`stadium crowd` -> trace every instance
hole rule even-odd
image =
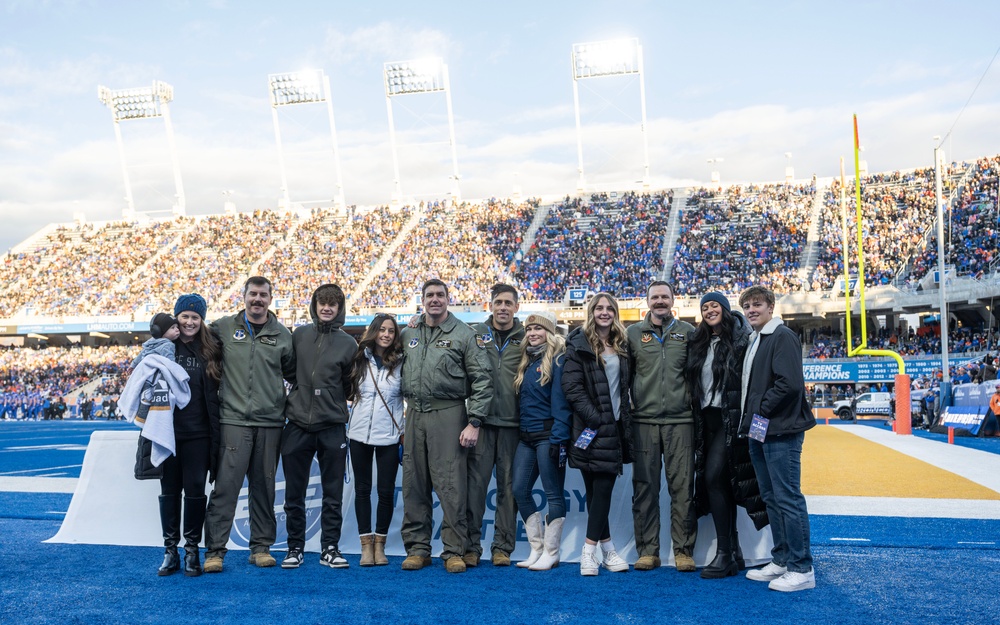
[[[482,204],[464,204],[456,208],[437,202],[428,207],[419,222],[396,251],[392,268],[376,276],[358,299],[357,307],[377,308],[406,306],[412,302],[414,292],[424,280],[437,276],[449,284],[449,294],[453,303],[480,306],[489,299],[489,288],[497,282],[516,282],[513,273],[512,253],[523,224],[529,223],[536,207],[535,203],[515,203],[508,201],[491,200]],[[493,231],[487,230],[492,223]]]
[[[49,347],[42,349],[19,347],[0,348],[0,404],[8,407],[7,416],[12,416],[9,409],[15,406],[27,406],[32,409],[57,398],[68,398],[80,387],[98,377],[106,378],[95,392],[100,396],[117,396],[120,392],[128,367],[139,351],[138,346],[111,346],[96,347]]]
[[[308,309],[312,293],[316,285],[336,281],[349,295],[364,278],[411,215],[411,209],[407,206],[395,212],[384,206],[359,215],[346,223],[336,219],[330,211],[316,210],[291,236],[287,245],[279,246],[274,255],[261,265],[260,274],[271,276],[277,286],[276,297],[288,297],[292,308],[304,311]],[[242,295],[237,292],[232,295],[231,306],[238,306]]]
[[[905,332],[900,328],[892,329],[882,328],[875,332],[869,333],[868,347],[872,349],[891,350],[905,356],[929,356],[941,354],[940,326],[936,324],[927,324],[915,330],[911,328]],[[949,352],[958,354],[975,353],[995,348],[999,337],[996,331],[966,328],[951,328],[948,334]],[[812,345],[806,357],[812,359],[831,359],[847,357],[847,347],[846,338],[841,335],[833,336],[827,333],[815,333],[812,338]],[[855,346],[860,345],[860,339],[854,336],[853,341]]]
[[[980,277],[996,263],[999,240],[1000,216],[998,212],[998,172],[1000,168],[1000,155],[980,159],[973,165],[967,182],[955,207],[952,211],[946,238],[949,243],[947,247],[947,265],[955,267],[956,274],[960,276],[968,275]],[[912,275],[917,281],[929,272],[937,269],[937,237],[935,232],[928,240],[927,246],[915,261]]]
[[[752,284],[766,285],[778,294],[801,290],[797,275],[805,245],[810,214],[815,195],[815,187],[811,185],[772,184],[761,186],[732,186],[723,191],[701,188],[690,195],[682,216],[680,234],[674,253],[672,276],[678,295],[695,295],[714,289],[736,294]]]
[[[584,287],[591,291],[611,292],[624,299],[644,297],[646,284],[658,277],[662,270],[661,255],[673,191],[651,194],[626,193],[614,199],[604,194],[593,195],[589,204],[578,198],[567,198],[551,208],[545,221],[536,234],[536,239],[520,265],[517,275],[526,292],[526,298],[538,301],[561,301],[567,288]]]
[[[934,220],[935,207],[934,172],[932,167],[906,172],[881,173],[865,177],[862,182],[862,208],[866,287],[890,284],[905,267],[907,263],[923,246],[927,232]],[[832,288],[836,280],[843,277],[843,245],[844,237],[840,205],[841,183],[836,179],[825,197],[821,231],[821,245],[819,257],[811,279],[812,290],[824,290]],[[852,183],[848,183],[845,193],[850,241],[854,241],[855,223],[855,196]],[[943,193],[949,194],[954,184],[953,169],[943,179]],[[857,268],[856,246],[852,243],[849,247],[849,256],[852,270]]]

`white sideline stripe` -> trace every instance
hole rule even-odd
[[[0,476],[14,476],[18,474],[33,473],[44,471],[51,471],[59,469],[77,468],[82,467],[82,464],[78,464],[74,465],[67,465],[52,467],[46,467],[6,472],[0,473]]]
[[[922,518],[1000,519],[1000,501],[955,499],[825,496],[814,496],[806,495],[809,515],[901,517]]]
[[[871,542],[871,539],[861,538],[849,538],[833,537],[829,539],[832,541],[838,541],[859,542]]]
[[[79,478],[25,477],[0,477],[0,492],[58,493],[74,494]]]
[[[852,424],[831,424],[831,426],[884,446],[958,475],[994,491],[1000,493],[1000,454],[997,454],[957,445],[950,445],[945,442],[922,438],[914,435],[902,436],[890,431],[868,426]]]

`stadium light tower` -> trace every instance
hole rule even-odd
[[[786,184],[791,184],[794,179],[794,168],[792,164],[792,152],[785,152],[784,155],[787,160],[785,170],[785,180]]]
[[[724,162],[724,158],[720,157],[707,158],[707,162],[712,168],[710,172],[710,182],[713,184],[719,184],[721,187],[721,177],[718,164]]]
[[[649,187],[649,159],[642,47],[637,38],[630,38],[597,42],[573,44],[571,57],[578,154],[578,189],[582,191],[585,185],[578,81],[585,79],[618,76],[637,75],[639,80],[641,116],[641,131],[643,142],[643,187]]]
[[[441,58],[433,57],[384,64],[383,72],[394,172],[394,202],[399,202],[402,197],[392,104],[392,98],[405,95],[444,92],[446,102],[452,165],[452,195],[455,202],[460,200],[459,176],[449,74],[448,69]]]
[[[281,205],[286,209],[290,208],[291,204],[279,124],[278,107],[292,105],[325,103],[329,121],[334,156],[336,193],[335,201],[338,211],[345,211],[345,204],[342,177],[334,115],[330,93],[329,79],[322,70],[302,70],[304,71],[268,75],[268,79],[273,121],[276,139],[282,187]]]
[[[127,207],[123,210],[123,218],[130,220],[135,217],[135,207],[129,177],[122,136],[119,124],[124,120],[132,120],[162,117],[165,124],[175,183],[176,202],[172,209],[175,215],[184,215],[186,210],[185,198],[168,105],[173,99],[173,87],[163,81],[154,81],[150,87],[113,90],[102,85],[98,86],[98,97],[111,111],[125,186]]]

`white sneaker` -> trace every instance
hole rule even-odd
[[[580,572],[582,576],[597,576],[599,571],[599,564],[596,558],[596,552],[587,553],[585,550],[580,557]]]
[[[759,569],[751,569],[747,571],[746,578],[753,581],[769,582],[777,579],[783,576],[787,571],[786,567],[774,564],[774,562],[770,562],[765,566]]]
[[[769,589],[784,592],[792,592],[815,588],[815,579],[814,570],[810,569],[807,573],[803,573],[788,571],[780,577],[769,582]]]
[[[608,570],[614,572],[624,572],[629,570],[629,566],[627,562],[617,554],[616,550],[610,550],[612,551],[603,552],[603,566]]]

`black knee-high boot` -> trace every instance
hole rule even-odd
[[[207,497],[184,497],[184,530],[185,546],[184,575],[189,576],[199,576],[202,572],[199,554],[199,546],[202,536],[205,518]]]
[[[159,498],[160,518],[165,548],[163,561],[158,571],[158,576],[169,576],[180,569],[179,557],[177,549],[180,537],[180,495],[161,495]]]

